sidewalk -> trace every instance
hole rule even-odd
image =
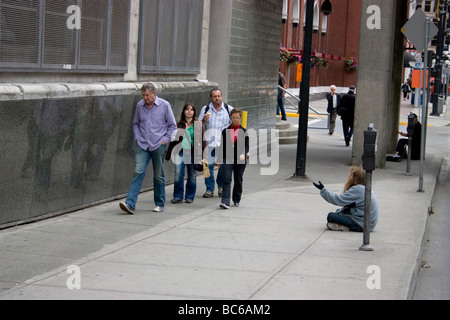
[[[171,204],[173,185],[166,187],[167,204],[164,213],[153,213],[153,192],[141,193],[135,215],[125,215],[115,201],[39,222],[0,231],[0,299],[184,299],[188,300],[207,299],[275,300],[284,299],[408,299],[420,266],[420,254],[428,219],[428,210],[443,156],[448,158],[448,126],[450,117],[429,117],[427,154],[424,169],[424,192],[417,192],[419,180],[419,161],[412,161],[411,176],[405,175],[406,161],[398,163],[387,162],[387,168],[373,171],[373,189],[379,201],[380,215],[376,230],[370,235],[371,252],[359,251],[363,241],[363,233],[328,231],[325,226],[327,213],[337,209],[322,199],[310,181],[321,180],[328,189],[341,193],[348,174],[351,148],[345,146],[341,136],[329,136],[327,130],[310,130],[305,172],[310,180],[292,178],[297,145],[282,145],[279,151],[280,168],[277,175],[260,176],[261,165],[249,165],[244,176],[244,193],[240,208],[218,209],[220,198],[205,199],[201,197],[205,189],[202,177],[198,178],[197,196],[193,204]],[[72,265],[79,267],[80,290],[67,288],[77,283],[72,281],[77,274],[67,270]]]

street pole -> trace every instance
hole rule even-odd
[[[431,115],[435,116],[439,116],[440,112],[439,107],[439,98],[441,98],[442,92],[442,76],[443,64],[444,38],[444,30],[446,27],[446,20],[447,0],[445,2],[443,5],[439,5],[439,29],[437,38],[436,55],[436,72],[434,84],[434,91],[432,100],[433,106]]]
[[[302,81],[300,87],[299,95],[300,99],[299,104],[299,116],[298,135],[297,148],[296,161],[295,176],[300,177],[306,177],[305,169],[306,161],[307,142],[308,122],[309,100],[310,84],[311,62],[312,32],[314,1],[315,0],[307,0],[306,9],[306,15],[304,39],[303,53],[302,60],[303,66]]]
[[[426,84],[427,84],[428,57],[429,25],[431,22],[429,18],[426,18],[425,23],[425,43],[424,52],[423,75],[423,81],[422,86],[423,90],[422,107],[422,120],[421,141],[420,164],[420,170],[419,185],[418,192],[424,192],[423,187],[423,178],[424,164],[425,142],[425,133],[426,125],[427,109],[428,101]]]

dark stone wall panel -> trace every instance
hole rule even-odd
[[[46,99],[22,101],[0,101],[0,129],[1,133],[0,148],[0,190],[1,194],[0,211],[0,227],[8,226],[71,211],[100,202],[126,196],[134,171],[134,157],[135,143],[133,138],[132,123],[136,104],[141,98],[140,94],[120,96],[90,97],[59,99]],[[211,88],[194,88],[171,92],[165,91],[158,95],[171,103],[175,117],[178,121],[182,108],[187,101],[194,103],[198,112],[209,100],[209,92]],[[150,163],[143,185],[143,190],[151,190],[153,177]],[[173,181],[173,163],[165,162],[166,179],[169,184]]]

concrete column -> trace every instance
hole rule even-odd
[[[364,139],[364,132],[370,123],[374,123],[374,128],[378,131],[376,163],[377,167],[384,167],[386,153],[392,150],[398,137],[392,134],[398,127],[401,96],[401,79],[403,56],[404,38],[400,29],[406,21],[407,7],[407,0],[394,0],[390,1],[376,0],[362,0],[360,35],[359,60],[356,103],[353,144],[352,163],[356,165],[362,164],[362,159]]]
[[[210,6],[210,24],[209,31],[208,54],[208,64],[207,77],[209,81],[216,82],[222,90],[224,97],[224,101],[228,100],[227,94],[228,96],[229,64],[229,56],[231,33],[232,0],[223,0],[219,1],[211,1]]]
[[[128,69],[128,72],[124,76],[124,81],[137,81],[138,78],[137,73],[137,67],[138,63],[137,59],[138,55],[139,31],[139,24],[140,4],[140,0],[131,0],[130,9],[130,19],[129,42]]]

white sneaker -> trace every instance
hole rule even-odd
[[[121,202],[120,201],[119,206],[121,209],[129,214],[134,214],[134,212],[125,202]]]
[[[219,207],[225,209],[230,209],[230,206],[223,203],[220,203]]]
[[[153,212],[163,212],[164,211],[164,207],[156,206],[153,210]]]

